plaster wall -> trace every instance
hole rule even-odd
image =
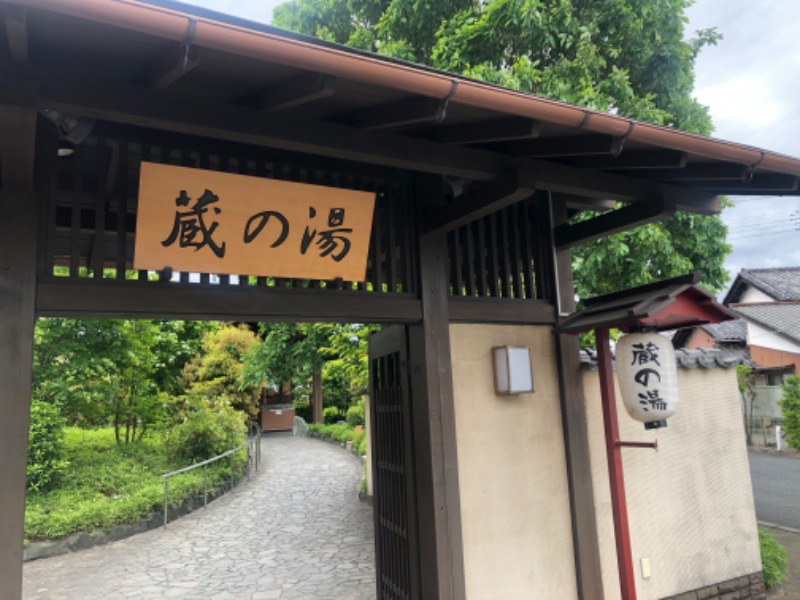
[[[477,325],[452,325],[450,329],[455,405],[455,411],[467,600],[511,600],[546,598],[572,599],[577,597],[567,476],[553,338],[549,327]],[[494,392],[491,347],[500,345],[531,346],[535,393],[516,396],[497,396]]]
[[[797,344],[757,324],[747,321],[747,339],[748,345],[753,346],[791,353],[800,354],[800,345]]]
[[[758,289],[752,286],[748,286],[746,290],[742,294],[738,302],[742,304],[766,302],[774,302],[776,299]]]
[[[688,349],[705,348],[714,348],[714,339],[699,327],[695,327],[685,344],[684,347]]]
[[[760,571],[761,567],[750,475],[735,369],[678,369],[679,389],[679,409],[668,421],[668,427],[659,431],[645,431],[643,425],[628,416],[617,393],[620,433],[624,441],[658,441],[658,452],[647,449],[624,449],[623,460],[638,600],[652,600],[681,593]],[[584,377],[592,470],[601,552],[601,560],[606,600],[616,600],[620,598],[599,385],[598,371],[586,371]],[[642,578],[641,559],[649,559],[652,575],[647,579]]]

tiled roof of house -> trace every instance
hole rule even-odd
[[[800,344],[800,301],[790,302],[760,303],[734,305],[730,307],[745,318],[793,341]]]
[[[716,341],[722,343],[727,342],[737,342],[746,343],[747,328],[746,324],[742,319],[737,319],[714,324],[703,325],[700,327]]]
[[[800,267],[780,267],[778,268],[754,269],[742,269],[730,289],[723,302],[725,304],[738,302],[747,285],[751,285],[778,301],[789,301],[800,300]]]
[[[702,368],[708,369],[718,367],[731,368],[739,364],[748,363],[747,349],[742,347],[730,348],[724,348],[706,349],[701,348],[688,350],[684,349],[675,350],[676,363],[678,367],[687,369]],[[596,351],[591,349],[581,349],[580,354],[581,366],[585,369],[593,370],[598,368]]]

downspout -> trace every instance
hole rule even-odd
[[[305,41],[194,16],[166,8],[132,0],[19,0],[21,5],[87,19],[180,42],[184,41],[188,19],[197,20],[195,44],[227,52],[341,77],[366,84],[384,86],[392,89],[444,100],[451,94],[453,77],[448,74],[417,68],[412,65],[385,61],[375,57],[318,45]],[[574,128],[615,137],[622,137],[629,131],[632,120],[613,115],[585,109],[515,91],[460,78],[460,83],[452,98],[453,102],[522,117],[542,120]],[[800,176],[800,161],[780,154],[766,153],[754,148],[679,131],[638,121],[635,130],[631,130],[629,140],[760,168]]]

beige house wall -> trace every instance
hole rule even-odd
[[[761,570],[754,505],[735,369],[699,369],[679,369],[679,411],[670,418],[666,429],[650,432],[627,415],[617,392],[620,434],[624,441],[658,441],[658,452],[646,449],[623,449],[623,459],[638,600],[654,600],[756,572]],[[586,371],[584,375],[593,477],[606,600],[616,600],[620,598],[598,375],[597,371]],[[652,574],[649,579],[642,578],[641,559],[649,559]]]
[[[451,343],[467,600],[508,600],[556,598],[563,600],[577,598],[567,477],[553,336],[550,327],[477,325],[451,325]],[[502,345],[531,346],[535,393],[516,396],[497,396],[494,392],[491,347]]]

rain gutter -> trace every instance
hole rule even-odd
[[[516,116],[545,121],[573,128],[748,166],[800,176],[800,160],[776,153],[582,108],[520,92],[384,59],[374,55],[355,52],[224,22],[134,0],[18,0],[17,4],[124,28],[180,42],[185,42],[188,29],[193,28],[193,43],[199,46],[339,77],[370,85],[380,85],[397,90]]]

